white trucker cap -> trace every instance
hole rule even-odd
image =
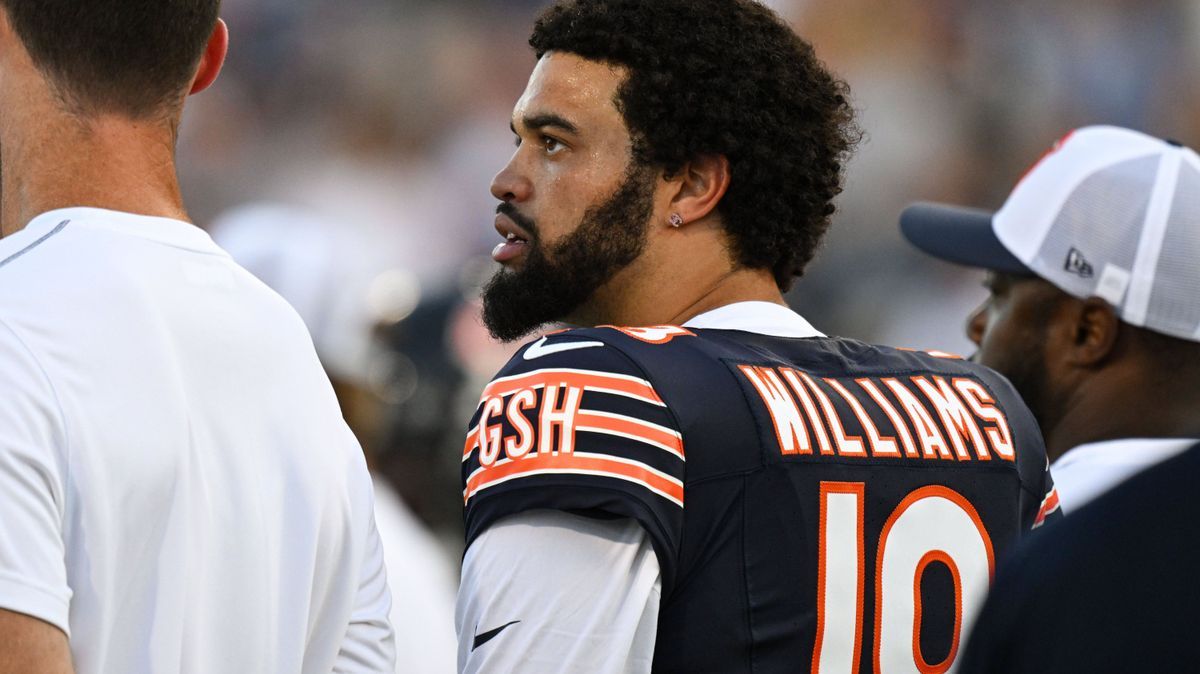
[[[1111,126],[1093,126],[1076,130],[1059,141],[1019,182],[999,211],[994,212],[928,203],[911,204],[900,216],[901,231],[909,241],[927,253],[952,262],[1019,275],[1037,275],[1077,298],[1101,297],[1115,307],[1124,322],[1183,339],[1200,341],[1200,157],[1191,149],[1135,131]]]

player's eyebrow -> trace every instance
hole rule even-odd
[[[547,128],[556,128],[572,134],[578,134],[579,130],[576,125],[559,115],[551,113],[544,113],[535,115],[526,116],[522,118],[522,124],[526,129],[535,130],[539,130]],[[510,127],[515,135],[517,132],[515,127],[510,121]]]

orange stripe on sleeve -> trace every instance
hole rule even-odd
[[[478,425],[470,429],[467,434],[463,450],[463,456],[462,460],[465,462],[469,457],[474,448],[478,446]]]
[[[683,442],[679,434],[667,428],[627,416],[596,411],[582,410],[576,416],[576,431],[589,431],[612,434],[630,438],[657,446],[683,459],[684,455]]]
[[[594,455],[570,454],[530,455],[522,459],[499,463],[490,468],[479,470],[468,479],[464,495],[464,502],[468,501],[479,491],[512,479],[543,474],[571,474],[594,475],[625,480],[647,488],[682,507],[684,491],[680,481],[633,461],[622,461]]]

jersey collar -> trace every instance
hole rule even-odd
[[[686,322],[683,327],[702,329],[736,330],[784,338],[808,338],[825,336],[800,315],[788,307],[769,302],[757,301],[745,301],[722,306],[699,315]]]

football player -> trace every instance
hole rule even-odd
[[[953,663],[964,626],[981,603],[999,554],[1054,509],[1044,447],[1033,419],[1006,381],[981,367],[947,355],[905,351],[826,336],[786,306],[782,293],[805,268],[829,223],[845,159],[857,137],[845,86],[825,69],[809,46],[764,5],[748,0],[565,0],[544,12],[530,38],[538,61],[511,117],[517,151],[495,179],[498,272],[485,290],[485,321],[496,337],[512,340],[554,320],[583,327],[540,337],[523,348],[484,390],[461,457],[468,542],[458,606],[459,666],[465,672],[764,672],[943,671]]]

